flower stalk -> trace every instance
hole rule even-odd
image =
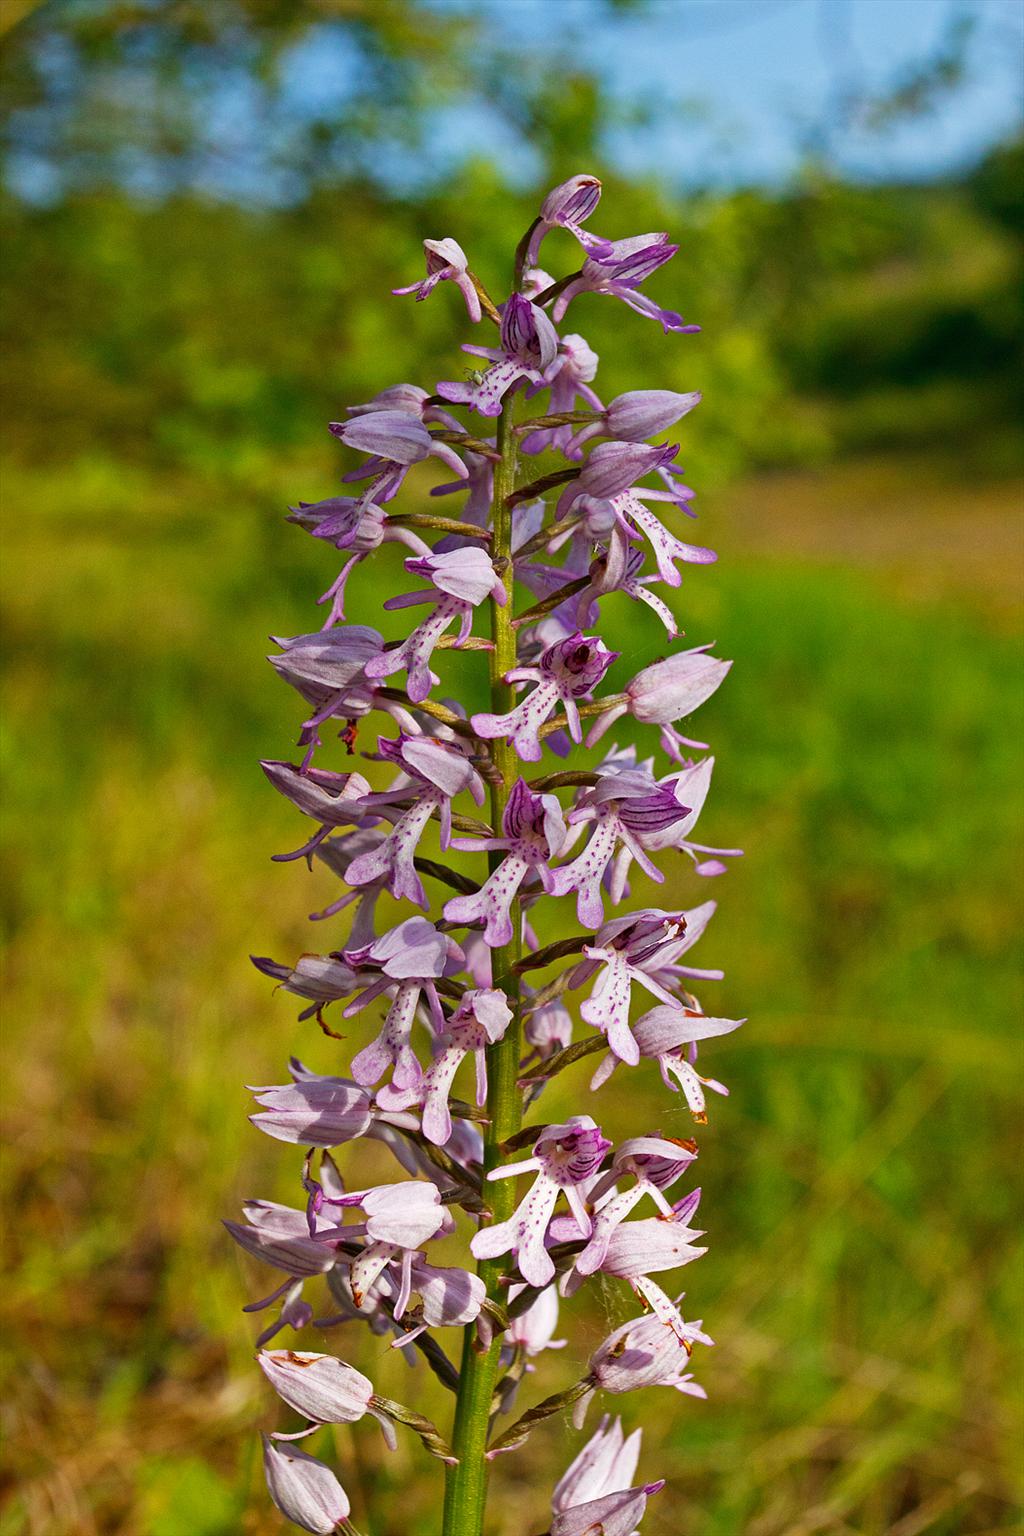
[[[472,1329],[466,1328],[452,1435],[455,1464],[446,1468],[442,1536],[477,1536],[482,1530],[487,1495],[488,1463],[486,1456],[491,1404],[500,1364],[501,1346],[498,1337],[482,1347]],[[514,1016],[504,1038],[488,1049],[488,1123],[484,1132],[483,1166],[486,1174],[502,1163],[501,1145],[520,1130],[523,1106],[517,1077],[523,1041],[519,1013],[518,939],[492,950],[493,984],[505,992]],[[498,462],[495,467],[492,518],[494,563],[499,575],[512,567],[510,498],[516,482],[517,440],[513,431],[514,398],[510,393],[503,401],[497,427]],[[511,621],[511,606],[491,602],[490,698],[492,711],[501,714],[512,705],[512,691],[504,676],[516,664],[516,640]],[[491,826],[500,828],[518,767],[509,742],[494,741],[491,755],[501,778],[490,787]],[[514,1185],[504,1180],[489,1189],[493,1221],[507,1221],[514,1208]],[[481,1259],[477,1268],[489,1300],[499,1300],[503,1262],[498,1259]],[[488,857],[492,874],[501,862],[501,853],[493,850]],[[513,926],[517,936],[522,924],[514,918]]]

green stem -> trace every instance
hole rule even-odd
[[[486,1350],[481,1349],[472,1323],[465,1329],[459,1387],[451,1441],[458,1465],[447,1468],[443,1536],[481,1536],[487,1493],[487,1463],[485,1459],[491,1404],[497,1378],[501,1341],[497,1337]],[[490,1170],[502,1162],[501,1144],[521,1129],[522,1096],[518,1081],[522,1044],[518,972],[521,924],[518,901],[513,905],[514,941],[492,951],[493,986],[505,992],[514,1015],[503,1039],[487,1051],[489,1124],[485,1127],[484,1168]],[[512,428],[512,397],[506,397],[497,425],[497,446],[500,456],[494,474],[492,557],[509,593],[505,607],[491,603],[493,649],[490,653],[491,711],[506,713],[514,704],[513,689],[502,679],[516,664],[516,635],[512,627],[513,595],[510,498],[515,488],[516,441]],[[492,742],[494,762],[499,771],[491,788],[491,824],[500,835],[502,816],[519,768],[513,748],[506,739]],[[507,1179],[483,1186],[495,1222],[509,1219],[515,1207],[515,1180]],[[499,1300],[503,1259],[480,1261],[478,1269],[490,1299]],[[490,855],[492,870],[504,855],[500,850]]]

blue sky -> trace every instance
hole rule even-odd
[[[905,81],[908,71],[939,51],[959,18],[971,13],[976,21],[966,51],[967,77],[929,111],[873,132],[855,123],[831,132],[831,156],[848,172],[864,178],[926,177],[971,160],[1022,122],[1024,0],[648,0],[646,7],[609,16],[588,0],[476,0],[511,40],[529,48],[546,41],[567,46],[601,77],[616,100],[646,102],[662,111],[657,132],[619,128],[609,134],[609,156],[626,173],[658,173],[683,184],[783,180],[793,170],[816,127],[831,119],[845,96],[877,95]],[[445,121],[443,137],[464,141],[468,119],[464,110]],[[483,148],[495,131],[480,110],[472,114],[472,131]],[[438,10],[462,9],[466,0],[431,0]]]

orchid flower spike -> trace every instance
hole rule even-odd
[[[608,295],[678,339],[697,329],[643,290],[679,250],[665,231],[605,238],[592,230],[602,183],[584,171],[550,189],[513,253],[508,284],[494,303],[454,237],[424,240],[425,275],[393,291],[423,301],[443,282],[458,288],[470,322],[493,322],[492,346],[463,340],[473,370],[451,380],[402,379],[343,409],[328,429],[345,456],[336,493],[292,505],[288,518],[332,567],[319,603],[325,618],[275,640],[271,666],[298,699],[296,763],[270,756],[261,765],[273,788],[312,826],[309,838],[279,861],[306,860],[319,942],[284,958],[267,937],[254,967],[298,1004],[300,1025],[317,1043],[316,1071],[293,1055],[284,1081],[254,1085],[252,1125],[294,1159],[293,1202],[251,1199],[225,1228],[234,1245],[272,1275],[250,1303],[260,1370],[301,1427],[263,1437],[269,1497],[294,1527],[323,1536],[351,1532],[349,1434],[335,1467],[296,1444],[325,1425],[378,1420],[391,1447],[408,1431],[447,1469],[442,1536],[480,1536],[486,1525],[484,1462],[515,1449],[565,1407],[580,1424],[592,1397],[663,1386],[700,1400],[690,1355],[713,1340],[683,1314],[675,1273],[705,1254],[692,1171],[701,1148],[677,1129],[679,1112],[704,1125],[708,1094],[727,1090],[705,1067],[743,1022],[704,1008],[690,988],[717,984],[723,972],[692,957],[717,905],[690,895],[689,880],[722,875],[738,851],[693,841],[711,789],[714,758],[688,721],[721,687],[732,666],[698,636],[674,648],[693,621],[681,591],[684,568],[710,566],[715,552],[682,536],[695,502],[668,434],[700,432],[699,392],[635,386],[609,397],[598,380],[600,359],[585,335],[561,330],[570,305],[588,295]],[[634,1536],[662,1483],[638,1477],[641,1433],[606,1415],[558,1480],[546,1515],[525,1481],[519,1526],[557,1536]],[[517,1409],[541,1354],[583,1359],[574,1315],[578,1291],[619,1284],[630,1313],[564,1389]],[[384,1347],[432,1372],[457,1400],[450,1428],[420,1411],[431,1400],[414,1384],[410,1404],[382,1396],[352,1360],[371,1365]],[[677,1112],[664,1131],[627,1123],[637,1074]],[[623,1135],[614,1146],[597,1121],[612,1096]],[[579,1111],[550,1123],[537,1108],[551,1100]],[[654,654],[645,609],[655,616],[669,654]],[[638,878],[673,893],[654,907]],[[300,1345],[316,1347],[270,1347],[289,1328]],[[374,1353],[355,1354],[360,1332]],[[578,270],[553,265],[563,251]]]

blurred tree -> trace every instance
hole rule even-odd
[[[464,152],[445,113],[454,106],[533,176],[564,169],[565,153],[592,158],[607,111],[595,79],[549,40],[527,52],[511,46],[494,15],[466,0],[437,9],[415,0],[100,0],[58,0],[36,5],[9,3],[0,79],[8,178],[23,195],[40,202],[106,183],[149,197],[190,189],[255,203],[286,204],[300,200],[315,184],[362,177],[402,193],[439,179],[451,157]],[[595,12],[622,10],[622,0],[595,0]]]
[[[7,255],[0,279],[8,367],[19,382],[7,404],[7,451],[25,462],[88,455],[207,474],[258,475],[267,456],[309,440],[310,423],[335,415],[342,395],[367,397],[397,371],[460,369],[444,304],[417,310],[413,350],[407,300],[383,307],[369,300],[419,270],[421,231],[458,235],[481,273],[499,285],[501,252],[533,215],[537,187],[591,164],[613,182],[619,233],[646,228],[680,229],[686,265],[664,298],[706,327],[703,335],[659,361],[666,386],[706,391],[690,472],[706,484],[759,464],[819,462],[834,449],[940,445],[1006,465],[1020,455],[1015,376],[1021,333],[1021,146],[998,148],[968,177],[924,187],[867,186],[844,181],[821,154],[784,190],[672,195],[664,185],[625,185],[602,165],[601,145],[612,123],[644,116],[652,129],[671,102],[608,100],[596,78],[546,37],[524,54],[485,0],[73,0],[6,1],[0,77],[11,193],[0,208]],[[891,112],[918,111],[958,79],[966,29],[952,30],[917,74],[887,86]],[[636,357],[624,353],[612,306],[596,298],[579,318],[618,390],[634,385]],[[594,15],[630,7],[594,0]]]
[[[1016,236],[1024,235],[1024,137],[1012,142],[998,146],[984,159],[970,179],[969,186],[976,204],[980,210]]]
[[[410,0],[390,0],[384,7],[367,0],[324,0],[316,5],[280,0],[69,0],[29,8],[9,33],[0,80],[8,124],[6,149],[10,173],[21,190],[44,199],[106,181],[149,195],[196,187],[260,201],[290,201],[302,192],[314,168],[356,167],[361,149],[384,142],[414,148],[414,133],[422,125],[412,108],[428,96],[443,100],[456,86],[452,68],[466,33],[458,18],[440,18],[427,30]],[[315,89],[304,92],[302,77],[316,63]],[[305,68],[295,67],[305,49]]]

